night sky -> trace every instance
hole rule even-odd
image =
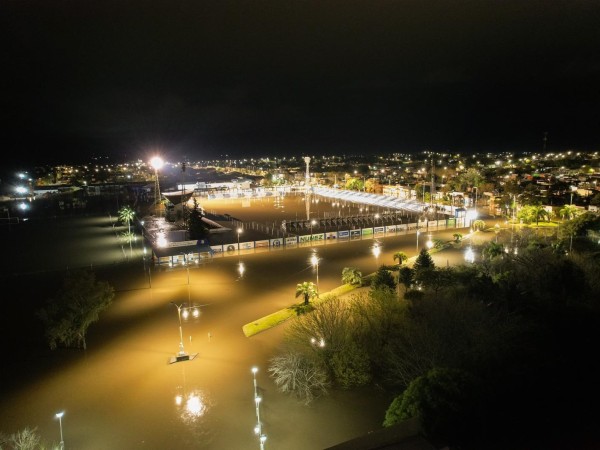
[[[571,0],[465,1],[399,1],[177,0],[162,1],[144,0],[0,0],[0,79],[2,87],[0,141],[5,164],[32,164],[88,161],[93,156],[109,155],[117,160],[145,159],[156,150],[169,159],[207,159],[224,155],[232,157],[321,154],[362,154],[423,151],[540,151],[547,131],[547,150],[599,150],[600,141],[600,2]]]

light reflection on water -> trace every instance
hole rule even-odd
[[[189,425],[196,423],[200,423],[204,417],[210,410],[212,406],[212,402],[210,397],[205,391],[198,389],[190,390],[186,390],[182,387],[178,385],[175,397],[175,406],[181,420],[184,424]]]

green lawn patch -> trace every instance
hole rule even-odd
[[[246,337],[250,337],[263,331],[267,330],[280,324],[292,317],[296,317],[296,313],[292,308],[293,304],[289,306],[291,307],[280,310],[256,320],[243,326],[242,329]],[[358,287],[347,284],[344,284],[326,293],[321,294],[318,298],[313,299],[311,302],[315,305],[326,301],[332,296],[339,296],[350,292]]]

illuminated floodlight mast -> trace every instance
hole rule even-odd
[[[158,156],[154,156],[150,161],[150,165],[154,168],[155,174],[155,206],[159,216],[160,216],[160,188],[159,184],[158,171],[163,167],[164,163],[163,159]]]

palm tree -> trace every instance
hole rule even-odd
[[[131,229],[130,225],[135,215],[135,211],[128,206],[123,206],[118,212],[118,216],[120,221],[127,224],[128,226],[128,232],[131,233]]]
[[[318,292],[314,283],[312,282],[305,282],[297,284],[295,295],[296,299],[300,296],[303,296],[304,300],[304,305],[308,305],[310,300],[315,297],[318,296]]]
[[[548,211],[542,206],[541,205],[537,205],[532,207],[532,214],[534,218],[536,221],[536,226],[539,226],[539,222],[540,218],[544,219],[548,219],[549,215]]]
[[[403,252],[400,252],[400,251],[393,254],[393,259],[394,261],[398,261],[398,265],[401,265],[408,260],[408,256]]]
[[[342,271],[342,283],[358,286],[362,285],[362,274],[357,268],[351,267],[345,267]]]
[[[505,253],[504,248],[504,246],[495,242],[489,242],[485,247],[482,252],[482,254],[486,257],[491,260],[498,256],[500,256],[504,254]]]
[[[122,235],[129,241],[130,249],[130,253],[132,256],[132,246],[133,234],[131,231],[131,223],[135,215],[135,211],[128,206],[123,206],[118,212],[119,220],[122,222],[127,223],[128,231]]]
[[[576,216],[578,209],[575,205],[565,205],[559,212],[561,218],[569,220],[573,219]]]
[[[480,231],[484,229],[486,225],[484,221],[480,219],[476,220],[475,220],[472,225],[473,230]]]

